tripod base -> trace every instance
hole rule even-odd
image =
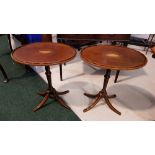
[[[68,109],[70,109],[70,108],[65,102],[59,95],[63,95],[69,93],[69,91],[68,90],[63,92],[60,92],[56,91],[53,87],[53,90],[51,91],[48,90],[44,92],[38,93],[39,95],[44,97],[40,103],[33,109],[34,112],[38,110],[45,105],[46,102],[49,98],[56,99],[54,100],[58,101],[59,104]]]
[[[108,96],[106,91],[101,90],[99,93],[94,95],[95,94],[92,94],[84,93],[85,96],[92,98],[96,98],[94,102],[89,106],[85,109],[84,108],[83,112],[86,112],[92,109],[100,100],[100,99],[104,98],[106,103],[112,111],[113,111],[119,115],[121,115],[121,111],[120,113],[117,109],[115,109],[111,103],[110,104],[109,98],[114,98],[117,96],[115,94],[113,95]]]

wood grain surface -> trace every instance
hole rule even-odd
[[[76,52],[75,49],[67,45],[60,43],[44,42],[40,42],[42,43],[34,43],[26,45],[16,49],[16,50],[12,52],[12,59],[17,62],[23,64],[35,66],[46,66],[60,64],[64,63],[71,60],[72,59],[76,56]]]
[[[81,57],[86,63],[102,68],[106,69],[119,70],[131,70],[140,68],[144,66],[147,62],[147,58],[141,53],[135,50],[129,48],[116,46],[98,45],[99,46],[94,46],[88,47],[82,50],[81,53]]]

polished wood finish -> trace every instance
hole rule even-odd
[[[44,97],[42,101],[33,109],[34,112],[43,107],[48,98],[52,98],[56,100],[63,106],[69,109],[70,109],[63,99],[59,96],[62,95],[63,95],[69,92],[68,90],[63,92],[57,92],[53,86],[52,85],[51,73],[50,69],[50,65],[61,64],[66,62],[69,61],[75,57],[76,53],[76,51],[71,47],[70,46],[58,43],[44,42],[40,43],[35,43],[26,45],[15,50],[12,54],[12,56],[13,60],[19,63],[28,65],[37,66],[45,66],[45,72],[48,83],[48,88],[45,92],[39,93],[38,94]]]
[[[62,64],[59,65],[60,75],[60,80],[63,81],[62,70]]]
[[[50,34],[42,34],[42,42],[50,42],[48,41],[52,42],[52,35]],[[61,81],[63,81],[62,67],[62,64],[59,64],[60,78]]]
[[[98,40],[102,40],[100,41],[105,40],[121,41],[128,41],[130,38],[130,34],[57,34],[57,38],[59,39],[74,40],[96,40],[94,41]]]
[[[147,60],[145,56],[139,52],[135,50],[129,48],[123,47],[113,46],[101,45],[97,45],[99,46],[94,46],[86,48],[81,52],[81,57],[86,63],[97,66],[98,67],[106,69],[119,70],[128,70],[137,69],[143,67],[147,62]]]
[[[112,46],[108,46],[101,45],[97,46],[94,46],[86,48],[81,51],[81,57],[84,61],[85,62],[91,65],[105,69],[106,69],[106,72],[104,78],[104,82],[102,90],[98,93],[94,95],[85,93],[84,95],[88,96],[86,97],[96,98],[94,102],[89,106],[85,109],[82,111],[86,112],[93,108],[99,101],[102,98],[104,98],[106,103],[109,107],[112,110],[116,113],[120,115],[122,114],[119,111],[113,107],[109,100],[109,98],[117,97],[115,96],[117,95],[108,96],[106,89],[107,87],[110,76],[111,70],[131,70],[140,68],[144,66],[147,62],[147,60],[145,56],[139,52],[135,50],[124,47]]]
[[[52,35],[50,34],[41,34],[41,42],[52,42]],[[29,43],[25,40],[24,34],[18,35],[12,34],[17,40],[21,42],[22,45],[25,45]],[[60,74],[60,79],[62,80],[63,79],[62,76],[62,65],[59,65],[60,69],[61,67]],[[29,68],[26,64],[25,67],[27,70]]]
[[[70,109],[69,107],[65,102],[59,95],[61,95],[69,93],[69,92],[68,90],[63,92],[57,92],[55,88],[53,88],[52,84],[51,75],[50,66],[45,66],[45,68],[46,72],[45,72],[47,79],[48,83],[48,87],[47,91],[40,93],[38,93],[39,95],[44,97],[42,101],[33,109],[34,113],[36,111],[45,105],[45,104],[49,97],[50,98],[57,100],[58,102],[59,103],[63,106],[68,109]]]
[[[114,81],[114,83],[117,83],[118,75],[119,77],[120,70],[117,70],[116,73]]]
[[[26,65],[39,66],[46,66],[53,65],[62,64],[66,62],[71,60],[76,54],[75,50],[71,47],[67,45],[59,43],[43,42],[39,43],[34,43],[23,46],[16,49],[16,50],[12,52],[12,56],[15,61]]]
[[[107,86],[110,76],[111,71],[112,70],[108,69],[107,68],[106,73],[104,77],[104,83],[103,87],[101,91],[99,91],[99,93],[94,95],[92,94],[84,93],[85,96],[92,98],[96,98],[94,102],[89,106],[85,109],[84,108],[83,112],[86,112],[90,110],[98,103],[100,99],[104,98],[107,104],[111,110],[120,115],[122,114],[118,111],[118,110],[114,108],[112,104],[110,103],[109,98],[115,98],[116,96],[115,94],[108,96],[107,92],[106,90]]]

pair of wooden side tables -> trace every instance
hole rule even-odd
[[[120,115],[121,115],[121,112],[114,108],[109,99],[117,96],[115,95],[108,95],[106,90],[110,76],[111,70],[131,70],[140,68],[144,66],[147,62],[147,60],[145,56],[139,52],[135,50],[124,47],[113,46],[97,45],[98,46],[93,46],[85,48],[81,52],[81,57],[84,62],[91,65],[105,69],[107,70],[104,76],[104,82],[102,90],[95,94],[91,94],[85,93],[84,95],[91,98],[95,99],[93,103],[82,111],[86,112],[93,108],[99,101],[100,99],[104,98],[107,104],[111,110]],[[19,48],[12,52],[12,56],[13,60],[19,63],[27,65],[38,66],[45,66],[45,73],[47,78],[48,84],[48,89],[44,92],[39,93],[43,98],[41,102],[32,110],[36,111],[42,107],[48,99],[48,98],[52,98],[56,100],[63,106],[69,109],[71,109],[60,96],[65,94],[69,92],[68,90],[63,92],[58,92],[52,85],[50,66],[53,65],[62,64],[71,60],[76,56],[76,50],[71,47],[67,45],[59,43],[43,42],[45,43],[35,43],[26,45]]]

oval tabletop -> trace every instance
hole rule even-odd
[[[26,45],[16,49],[16,50],[12,52],[12,58],[17,62],[23,64],[35,66],[44,66],[60,64],[71,60],[71,59],[75,57],[76,53],[75,49],[67,45],[60,43],[44,42],[40,42],[42,43],[34,43]]]
[[[140,68],[144,66],[147,62],[147,58],[141,53],[135,50],[129,48],[123,47],[114,46],[104,45],[97,45],[99,46],[94,46],[88,47],[82,50],[81,54],[81,58],[87,63],[95,66],[98,67],[106,69],[119,70],[130,70]]]

